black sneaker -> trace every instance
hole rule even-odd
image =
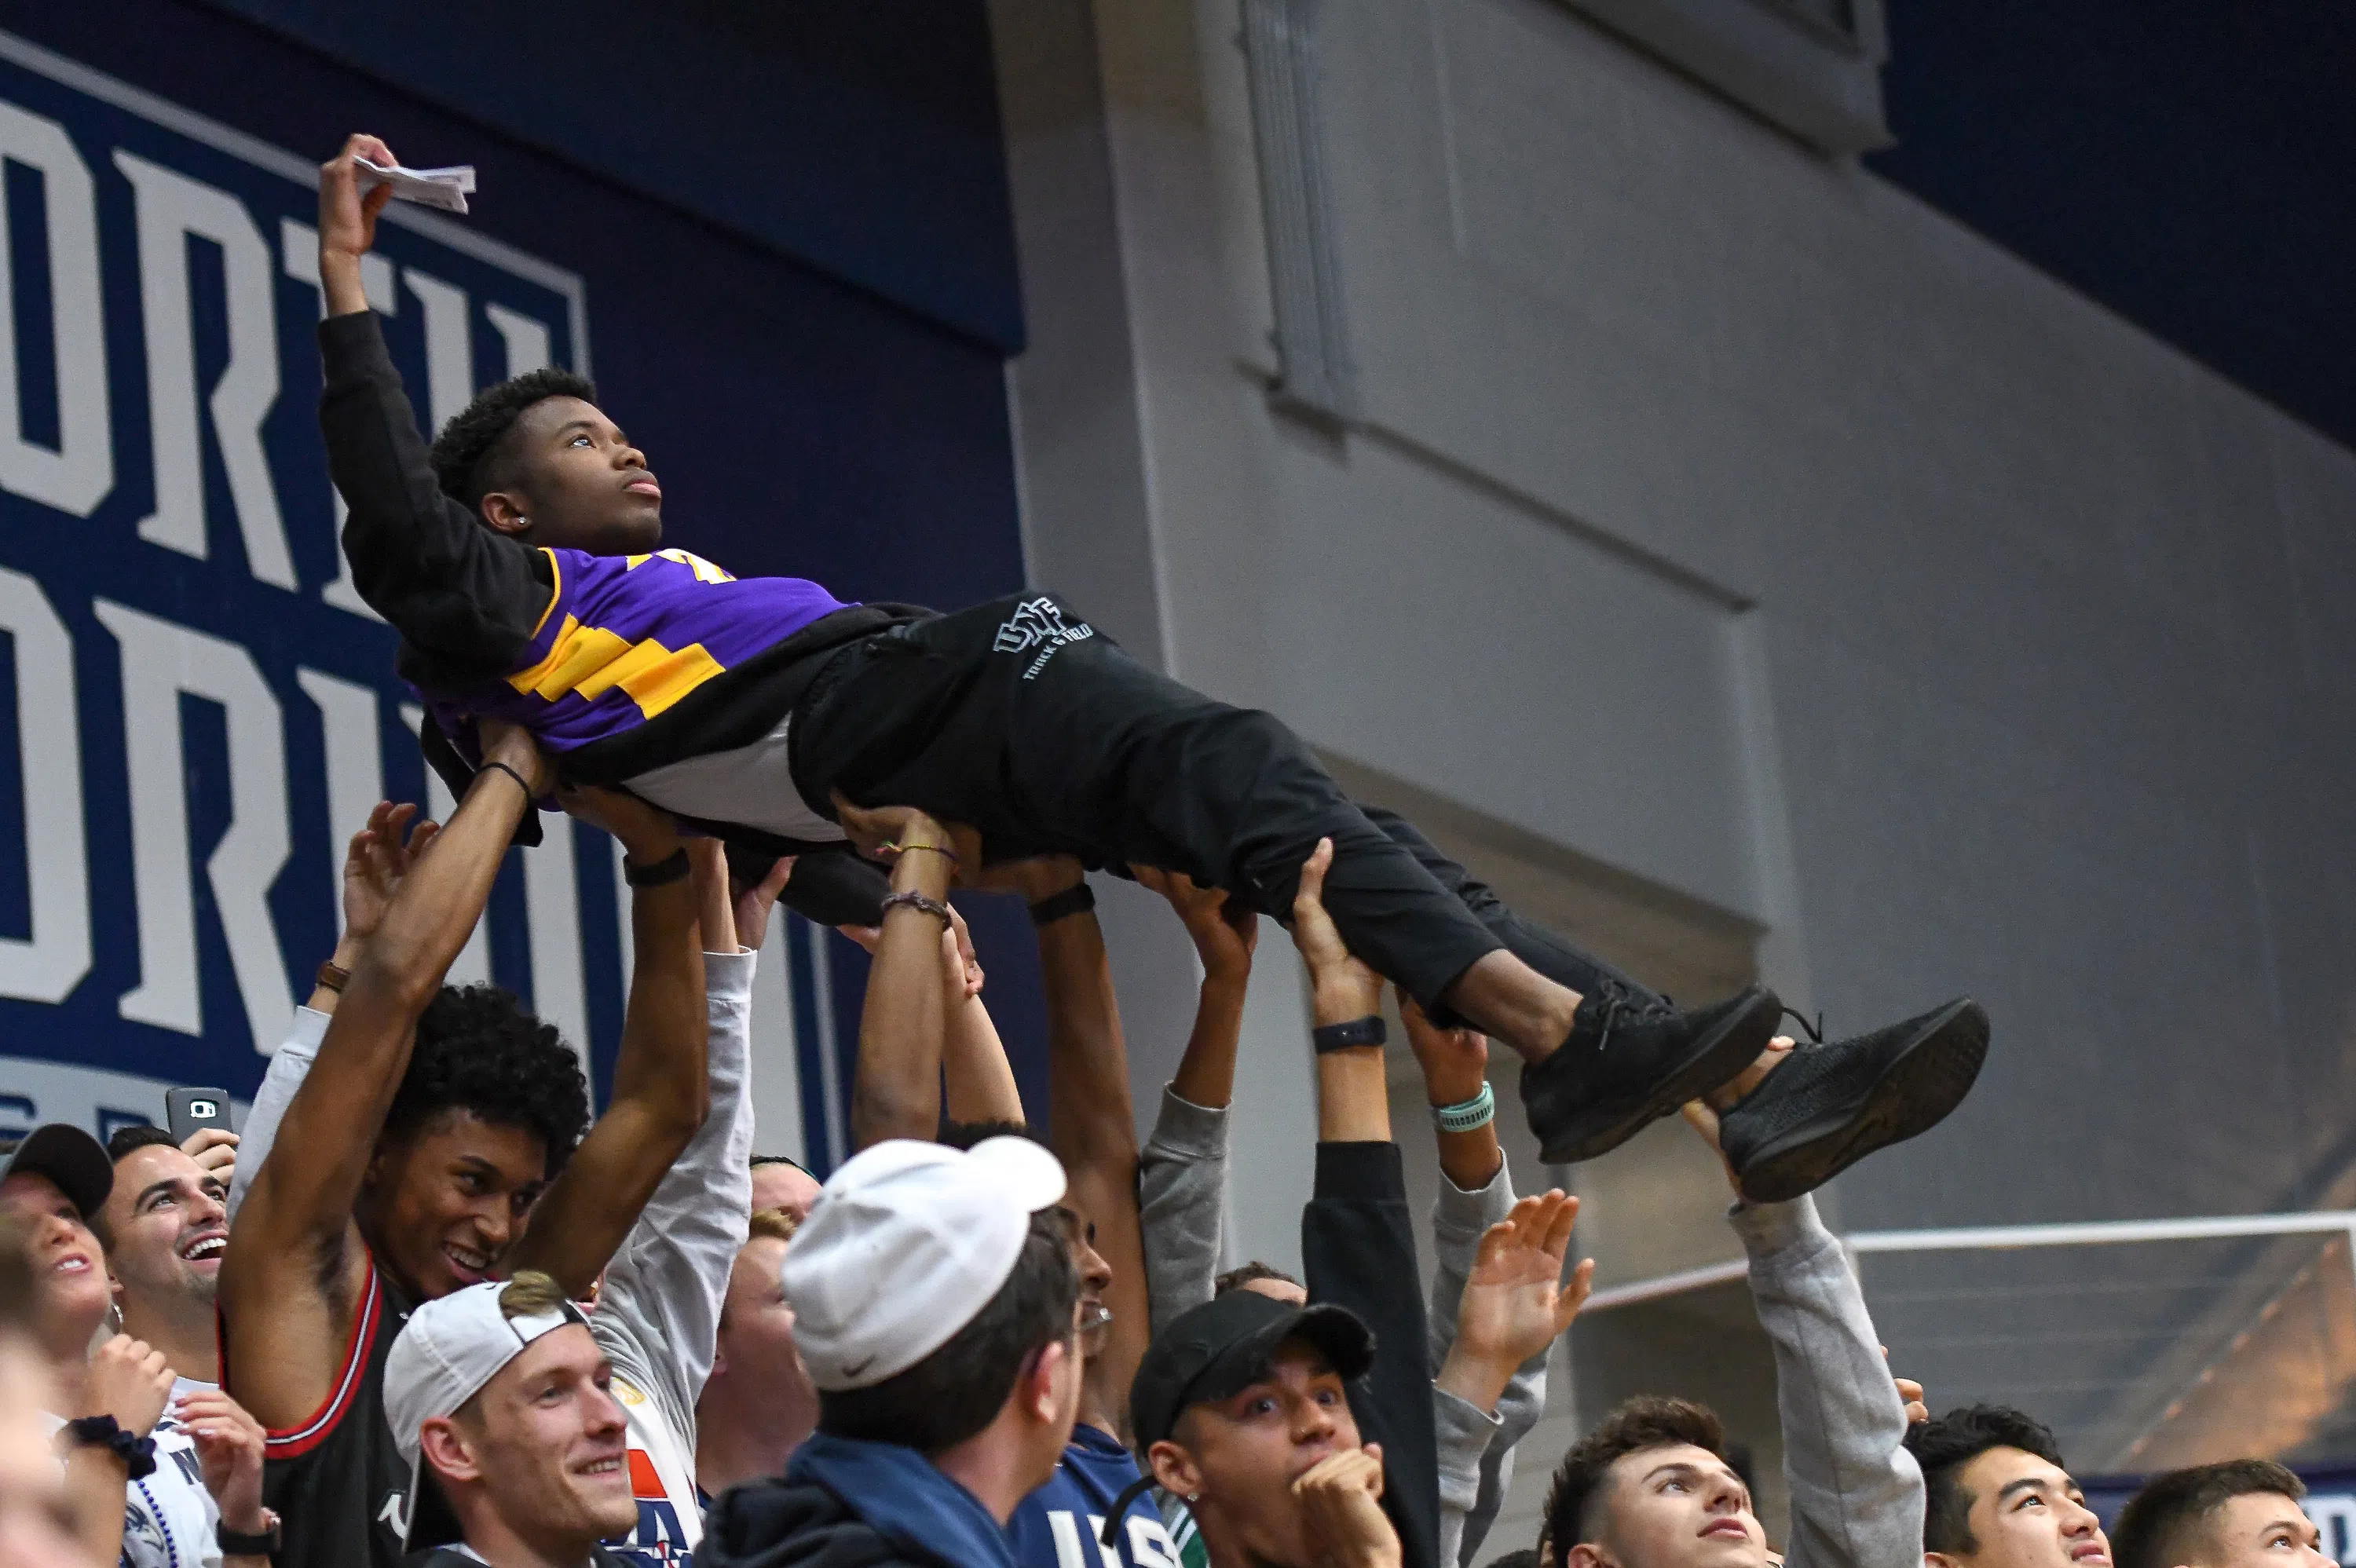
[[[1584,996],[1566,1041],[1544,1061],[1523,1066],[1520,1093],[1547,1164],[1573,1163],[1597,1157],[1630,1139],[1647,1124],[1732,1081],[1763,1051],[1783,1010],[1772,992],[1754,984],[1724,1002],[1682,1013],[1665,1000],[1641,1000],[1615,987]]]
[[[1745,1199],[1755,1203],[1784,1201],[1811,1191],[1865,1156],[1931,1129],[1962,1102],[1976,1078],[1989,1042],[1989,1022],[1984,1008],[1968,998],[1958,998],[1923,1015],[1849,1040],[1801,1046],[1765,1077],[1761,1085],[1721,1118],[1721,1146]]]

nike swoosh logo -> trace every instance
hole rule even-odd
[[[872,1355],[863,1359],[855,1364],[846,1364],[843,1370],[846,1376],[854,1378],[862,1375],[876,1358]]]

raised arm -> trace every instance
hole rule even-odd
[[[709,1108],[704,971],[697,933],[697,880],[678,873],[633,890],[634,967],[610,1104],[534,1209],[528,1229],[509,1253],[508,1272],[534,1269],[549,1274],[575,1299],[586,1296],[660,1182],[702,1124]],[[568,811],[607,829],[623,842],[627,870],[661,879],[671,862],[704,857],[707,873],[726,879],[717,841],[701,840],[689,850],[667,814],[621,791],[568,790],[562,797]]]
[[[379,802],[366,824],[349,838],[343,873],[344,928],[328,966],[348,976],[361,948],[374,933],[402,878],[436,836],[439,825],[428,819],[410,827],[417,808],[412,805]],[[310,997],[297,1012],[257,1092],[241,1133],[227,1206],[232,1225],[257,1171],[273,1145],[284,1113],[314,1064],[320,1041],[336,1008],[339,992],[328,984],[316,984]]]
[[[427,458],[424,440],[361,285],[360,258],[372,247],[377,219],[390,196],[389,186],[360,195],[355,158],[397,162],[383,142],[356,134],[320,171],[318,273],[328,318],[318,327],[325,375],[320,413],[332,478],[350,510],[342,539],[357,589],[410,643],[461,670],[498,677],[513,669],[552,599],[553,573],[546,554],[482,525],[468,507],[443,494]]]
[[[720,1313],[733,1264],[746,1238],[752,1195],[750,1162],[754,1135],[749,1055],[749,993],[770,910],[795,862],[779,859],[764,880],[734,898],[720,856],[699,856],[696,871],[700,936],[704,954],[711,1109],[702,1125],[661,1180],[605,1273],[592,1326],[626,1379],[657,1403],[673,1431],[693,1434],[695,1403],[712,1370]]]
[[[949,922],[946,900],[960,858],[946,827],[923,813],[908,807],[861,808],[836,793],[838,818],[860,849],[873,858],[891,858],[891,888],[875,944],[861,1027],[851,1115],[852,1144],[860,1149],[892,1137],[931,1139],[939,1129],[941,1053],[945,1016],[940,944]]]
[[[1440,1535],[1436,1437],[1420,1279],[1399,1154],[1390,1136],[1384,1051],[1378,1043],[1318,1051],[1319,1126],[1314,1192],[1302,1218],[1303,1259],[1310,1299],[1346,1306],[1375,1331],[1376,1364],[1350,1395],[1363,1436],[1382,1445],[1387,1483],[1383,1502],[1398,1530],[1404,1568],[1438,1568]],[[1326,838],[1301,868],[1291,933],[1310,974],[1315,1025],[1321,1029],[1378,1017],[1381,981],[1348,951],[1320,901],[1333,847]]]
[[[1163,1093],[1161,1109],[1141,1157],[1138,1185],[1142,1243],[1152,1323],[1155,1330],[1185,1310],[1212,1299],[1220,1259],[1225,1205],[1227,1116],[1244,1008],[1259,923],[1258,914],[1216,888],[1201,889],[1183,874],[1132,865],[1136,880],[1171,902],[1193,942],[1204,972],[1194,1025],[1175,1076]]]
[[[1918,1465],[1903,1445],[1908,1419],[1901,1392],[1889,1371],[1857,1277],[1842,1245],[1822,1224],[1810,1196],[1788,1202],[1737,1206],[1730,1218],[1748,1254],[1750,1285],[1774,1360],[1793,1524],[1784,1559],[1791,1568],[1915,1568],[1921,1562],[1926,1490]],[[1685,1115],[1715,1150],[1719,1147],[1717,1117],[1697,1102]]]
[[[1112,1313],[1102,1350],[1087,1363],[1091,1407],[1126,1426],[1130,1384],[1151,1335],[1147,1275],[1140,1229],[1139,1155],[1123,1033],[1102,931],[1091,906],[1065,904],[1066,912],[1034,926],[1048,1011],[1049,1128],[1052,1146],[1067,1170],[1071,1203],[1095,1228],[1093,1245],[1112,1272],[1104,1302]],[[1076,859],[1054,858],[1025,861],[1006,869],[1011,884],[1034,910],[1055,899],[1083,898],[1084,870]]]
[[[951,905],[951,923],[941,941],[941,981],[945,1015],[943,1050],[943,1086],[948,1119],[972,1123],[1028,1121],[1015,1078],[1001,1040],[982,997],[984,979],[964,918]]]
[[[269,1427],[284,1428],[307,1417],[329,1393],[363,1260],[350,1213],[413,1044],[415,1026],[484,909],[509,838],[534,795],[549,787],[547,764],[527,733],[495,722],[483,731],[487,764],[447,825],[406,875],[374,935],[357,955],[344,994],[318,1049],[321,1070],[307,1076],[289,1104],[273,1146],[256,1171],[224,1258],[220,1286],[225,1340],[240,1401]]]

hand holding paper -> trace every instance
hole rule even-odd
[[[360,190],[364,193],[379,186],[390,186],[394,197],[458,214],[469,211],[466,197],[476,189],[476,171],[472,165],[414,170],[396,164],[381,164],[366,157],[356,157],[355,164]]]

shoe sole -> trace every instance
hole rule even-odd
[[[1982,1066],[1990,1038],[1987,1015],[1975,1001],[1960,1000],[1933,1015],[1902,1048],[1858,1108],[1845,1115],[1821,1117],[1760,1149],[1737,1175],[1742,1198],[1752,1203],[1789,1201],[1819,1187],[1868,1155],[1925,1132],[1940,1122],[1966,1097]]]
[[[1590,1160],[1620,1147],[1654,1121],[1676,1112],[1685,1103],[1709,1093],[1737,1077],[1764,1051],[1782,1015],[1782,1005],[1773,993],[1763,989],[1753,1006],[1729,1017],[1697,1041],[1691,1053],[1637,1108],[1603,1125],[1588,1129],[1575,1126],[1542,1142],[1542,1161],[1557,1166]]]

